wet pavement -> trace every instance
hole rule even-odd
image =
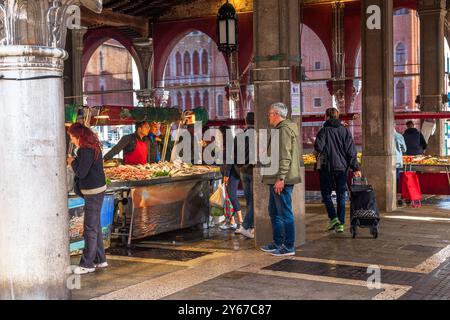
[[[159,235],[134,244],[131,249],[124,249],[117,245],[108,253],[110,268],[82,277],[80,290],[73,290],[73,299],[160,299],[201,300],[205,299],[238,300],[276,300],[343,299],[347,300],[388,299],[424,299],[441,300],[450,298],[450,197],[433,197],[424,201],[421,209],[402,208],[394,213],[382,215],[379,239],[373,239],[368,229],[361,229],[357,239],[352,239],[348,230],[343,234],[325,232],[327,217],[324,208],[316,194],[309,194],[307,208],[307,244],[297,249],[296,256],[287,258],[275,258],[254,248],[254,242],[232,232],[220,231],[216,226],[207,230],[196,228]],[[72,257],[72,263],[77,264],[79,257]]]

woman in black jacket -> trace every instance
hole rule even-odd
[[[68,131],[72,142],[78,149],[76,158],[68,157],[68,165],[71,166],[75,174],[76,186],[75,188],[78,192],[85,200],[84,233],[85,246],[79,266],[73,272],[80,275],[95,272],[97,268],[104,268],[108,267],[103,244],[102,230],[100,220],[100,215],[106,189],[106,180],[103,168],[102,150],[100,141],[94,132],[81,124],[77,123],[70,127]]]

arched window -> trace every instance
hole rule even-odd
[[[218,97],[217,114],[218,116],[223,117],[224,113],[224,100],[223,95],[219,95]]]
[[[182,61],[181,54],[178,52],[177,51],[176,58],[176,75],[178,76],[182,76]]]
[[[208,52],[205,50],[203,50],[202,55],[202,73],[203,75],[207,75],[209,72],[209,63]]]
[[[395,54],[395,71],[398,72],[403,72],[405,71],[406,57],[406,48],[404,44],[404,43],[401,42],[397,44]]]
[[[209,92],[205,90],[203,94],[203,107],[207,110],[209,110]]]
[[[194,107],[201,107],[201,97],[199,92],[197,91],[195,92],[194,101]]]
[[[193,55],[193,74],[195,75],[199,75],[200,73],[200,57],[198,51],[195,51]]]
[[[399,81],[396,86],[396,107],[404,107],[405,105],[405,86],[403,82],[401,81]]]
[[[191,110],[192,108],[192,97],[190,92],[189,90],[186,94],[185,99],[185,110]]]
[[[189,53],[189,52],[186,51],[184,55],[184,75],[187,76],[191,75],[191,57]]]
[[[182,93],[179,91],[177,94],[177,104],[179,108],[184,110],[183,101]]]
[[[171,76],[171,64],[169,60],[166,66],[165,74],[165,78],[170,78]]]

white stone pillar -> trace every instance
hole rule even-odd
[[[0,146],[0,299],[67,299],[71,296],[67,284],[69,265],[69,245],[64,121],[63,94],[63,62],[69,54],[64,50],[67,20],[73,5],[79,2],[70,0],[60,1],[37,0],[33,1],[5,0],[0,3],[0,108],[2,115],[0,119],[0,130],[3,135]],[[84,1],[86,5],[101,8],[101,1]]]
[[[254,0],[254,42],[256,66],[254,73],[255,91],[255,103],[257,107],[255,111],[256,129],[268,129],[267,114],[272,103],[283,102],[287,105],[291,106],[291,84],[292,78],[291,67],[300,65],[300,36],[299,32],[300,22],[300,8],[298,0]],[[268,186],[261,183],[262,179],[260,170],[255,170],[254,186],[255,241],[257,246],[264,245],[273,241],[272,226],[268,210],[268,205],[270,196]],[[301,168],[302,183],[295,186],[292,202],[296,228],[296,247],[306,242],[305,178],[305,167]],[[302,117],[298,115],[293,115],[291,120],[298,124],[301,138]],[[304,153],[301,140],[299,144],[300,154]],[[270,13],[270,19],[268,19],[268,13]]]

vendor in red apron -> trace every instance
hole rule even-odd
[[[125,165],[143,165],[154,162],[154,159],[151,159],[151,141],[149,137],[150,126],[148,122],[144,121],[145,122],[138,122],[136,125],[136,132],[132,134],[123,137],[116,146],[111,149],[104,157],[104,161],[108,161],[118,154],[123,151]]]

